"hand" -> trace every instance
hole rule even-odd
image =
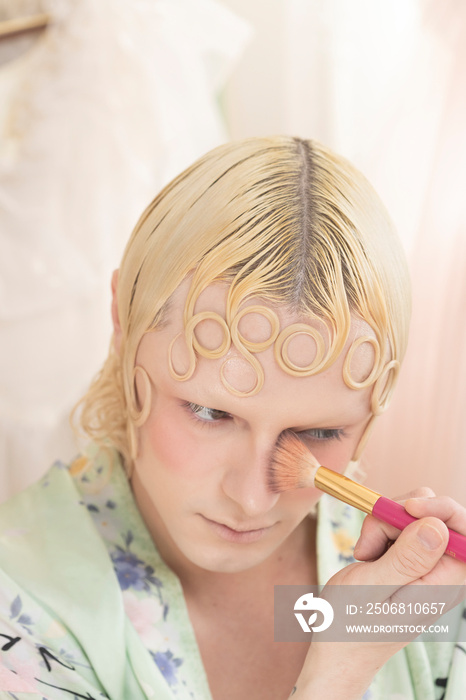
[[[386,599],[376,600],[380,603],[409,600],[410,585],[463,585],[466,579],[466,563],[444,554],[448,539],[448,527],[466,535],[466,510],[453,500],[445,497],[436,497],[430,489],[420,489],[400,499],[407,511],[420,520],[411,524],[402,532],[370,516],[366,517],[354,553],[356,558],[362,561],[348,566],[333,576],[326,585],[378,586],[393,586],[393,595]],[[332,700],[343,697],[347,700],[359,700],[369,685],[373,677],[389,658],[407,644],[407,640],[396,642],[323,642],[313,639],[292,700],[308,700],[313,697],[325,696],[327,700]],[[459,599],[449,600],[450,608],[459,603]],[[379,592],[374,588],[374,597]]]
[[[408,513],[421,520],[411,525],[402,532],[370,516],[366,516],[361,530],[361,534],[354,551],[355,558],[368,563],[372,562],[377,565],[371,567],[371,576],[375,576],[374,584],[378,583],[404,585],[410,583],[436,585],[463,585],[466,579],[466,564],[449,556],[442,556],[448,541],[448,527],[466,535],[466,510],[451,498],[445,497],[437,497],[430,488],[421,488],[395,500],[403,504]],[[342,570],[348,573],[351,567]]]

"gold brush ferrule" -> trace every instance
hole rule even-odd
[[[336,498],[370,515],[376,502],[382,495],[356,482],[341,474],[321,466],[318,469],[315,475],[314,482],[315,487]]]

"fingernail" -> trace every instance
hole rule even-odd
[[[422,544],[426,549],[433,550],[437,549],[443,543],[443,539],[440,533],[436,528],[429,524],[425,523],[419,529],[417,535]]]

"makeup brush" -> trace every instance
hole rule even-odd
[[[279,438],[268,473],[270,489],[277,493],[289,490],[314,486],[340,500],[401,530],[418,519],[408,513],[402,505],[340,474],[320,465],[306,446],[292,431],[285,433]],[[445,554],[466,562],[466,537],[449,528],[449,539]]]

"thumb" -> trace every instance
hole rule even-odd
[[[377,562],[380,566],[377,576],[381,583],[402,586],[414,582],[429,573],[435,566],[442,556],[448,543],[448,528],[440,519],[432,517],[425,517],[405,528],[390,549]]]

